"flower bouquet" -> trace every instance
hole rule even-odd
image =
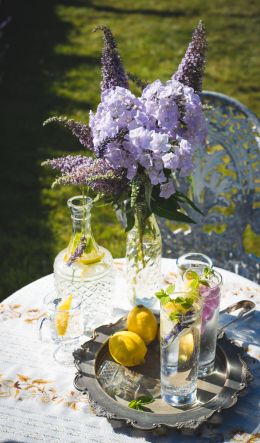
[[[94,30],[104,31],[104,46],[102,60],[101,100],[95,112],[89,111],[89,125],[62,117],[52,117],[43,124],[56,122],[65,126],[77,137],[86,150],[83,155],[65,156],[44,162],[61,173],[53,185],[77,185],[97,203],[111,204],[122,214],[128,234],[127,254],[128,260],[128,275],[131,287],[136,288],[140,279],[150,285],[149,291],[152,296],[160,283],[159,273],[161,250],[160,232],[153,214],[179,222],[193,223],[185,211],[187,205],[199,211],[190,199],[178,190],[178,183],[181,177],[189,176],[193,169],[192,158],[197,145],[205,145],[206,131],[206,123],[200,98],[207,45],[204,26],[200,21],[194,32],[186,53],[177,70],[165,84],[158,80],[148,84],[125,71],[111,30],[105,26],[97,26]],[[140,97],[135,96],[130,90],[129,80],[135,81],[140,88]],[[139,302],[138,293],[146,290],[138,288],[133,291],[134,302]],[[149,306],[150,295],[144,303]],[[149,268],[150,274],[141,274]]]

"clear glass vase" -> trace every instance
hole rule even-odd
[[[160,289],[162,281],[161,268],[162,242],[160,231],[155,217],[153,214],[146,218],[141,228],[136,216],[134,227],[127,233],[126,254],[126,266],[128,290],[128,295],[132,305],[142,305],[150,308],[155,304],[157,299],[154,294]]]
[[[68,207],[70,208],[72,221],[72,233],[68,247],[61,251],[56,257],[54,263],[54,274],[55,286],[57,293],[62,299],[71,295],[74,297],[82,296],[82,309],[85,327],[85,332],[91,333],[94,328],[109,321],[112,305],[112,295],[114,288],[114,282],[113,259],[109,251],[96,243],[91,228],[91,214],[92,202],[91,198],[83,196],[77,196],[68,200]]]

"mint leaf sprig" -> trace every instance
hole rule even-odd
[[[131,401],[128,405],[129,408],[141,411],[145,411],[144,405],[154,402],[154,398],[152,396],[146,395],[148,396],[141,396],[136,399]]]
[[[213,269],[209,267],[205,267],[203,271],[203,276],[208,279],[209,279],[215,275],[215,273]]]
[[[190,270],[188,270],[186,275],[187,275],[188,280],[192,280],[192,282],[191,284],[193,289],[198,289],[200,284],[208,287],[210,286],[209,281],[215,274],[214,270],[212,268],[206,267],[205,267],[203,271],[202,277],[194,271]]]
[[[187,311],[182,315],[186,315],[189,311],[190,312],[192,307],[195,300],[195,297],[193,296],[191,297],[178,297],[173,301],[181,307],[182,307]],[[172,312],[171,314],[170,312],[169,319],[172,321],[179,320],[180,313],[178,312]]]
[[[163,305],[171,301],[170,295],[174,293],[175,287],[175,285],[173,284],[171,285],[170,285],[165,289],[166,290],[162,289],[154,294],[160,301]]]

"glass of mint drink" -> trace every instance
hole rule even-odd
[[[166,291],[161,290],[157,295],[161,302],[160,317],[160,348],[161,370],[161,397],[169,404],[176,407],[188,407],[194,404],[197,399],[197,385],[200,337],[201,305],[196,295],[191,292],[184,292],[174,293],[169,296]]]

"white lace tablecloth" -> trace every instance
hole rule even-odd
[[[75,390],[73,383],[75,368],[61,367],[52,359],[52,345],[41,344],[38,339],[39,320],[44,316],[45,308],[43,301],[44,297],[53,290],[53,275],[46,276],[21,289],[6,299],[0,306],[0,441],[25,443],[30,442],[66,443],[83,442],[96,443],[159,442],[166,443],[175,441],[180,443],[227,442],[260,442],[259,409],[260,387],[260,349],[259,345],[260,335],[260,287],[244,278],[220,269],[224,282],[221,309],[241,299],[249,299],[257,304],[258,310],[253,317],[231,326],[227,334],[240,342],[254,359],[250,359],[250,367],[255,378],[246,391],[244,391],[234,407],[214,415],[210,421],[202,425],[198,435],[185,435],[171,430],[164,435],[138,432],[122,424],[115,429],[105,418],[95,416],[85,396]],[[115,320],[131,308],[126,297],[123,260],[115,260],[116,272],[116,288],[113,300],[113,315],[111,320]],[[163,259],[163,272],[166,280],[170,282],[176,272],[175,261],[170,259]]]

